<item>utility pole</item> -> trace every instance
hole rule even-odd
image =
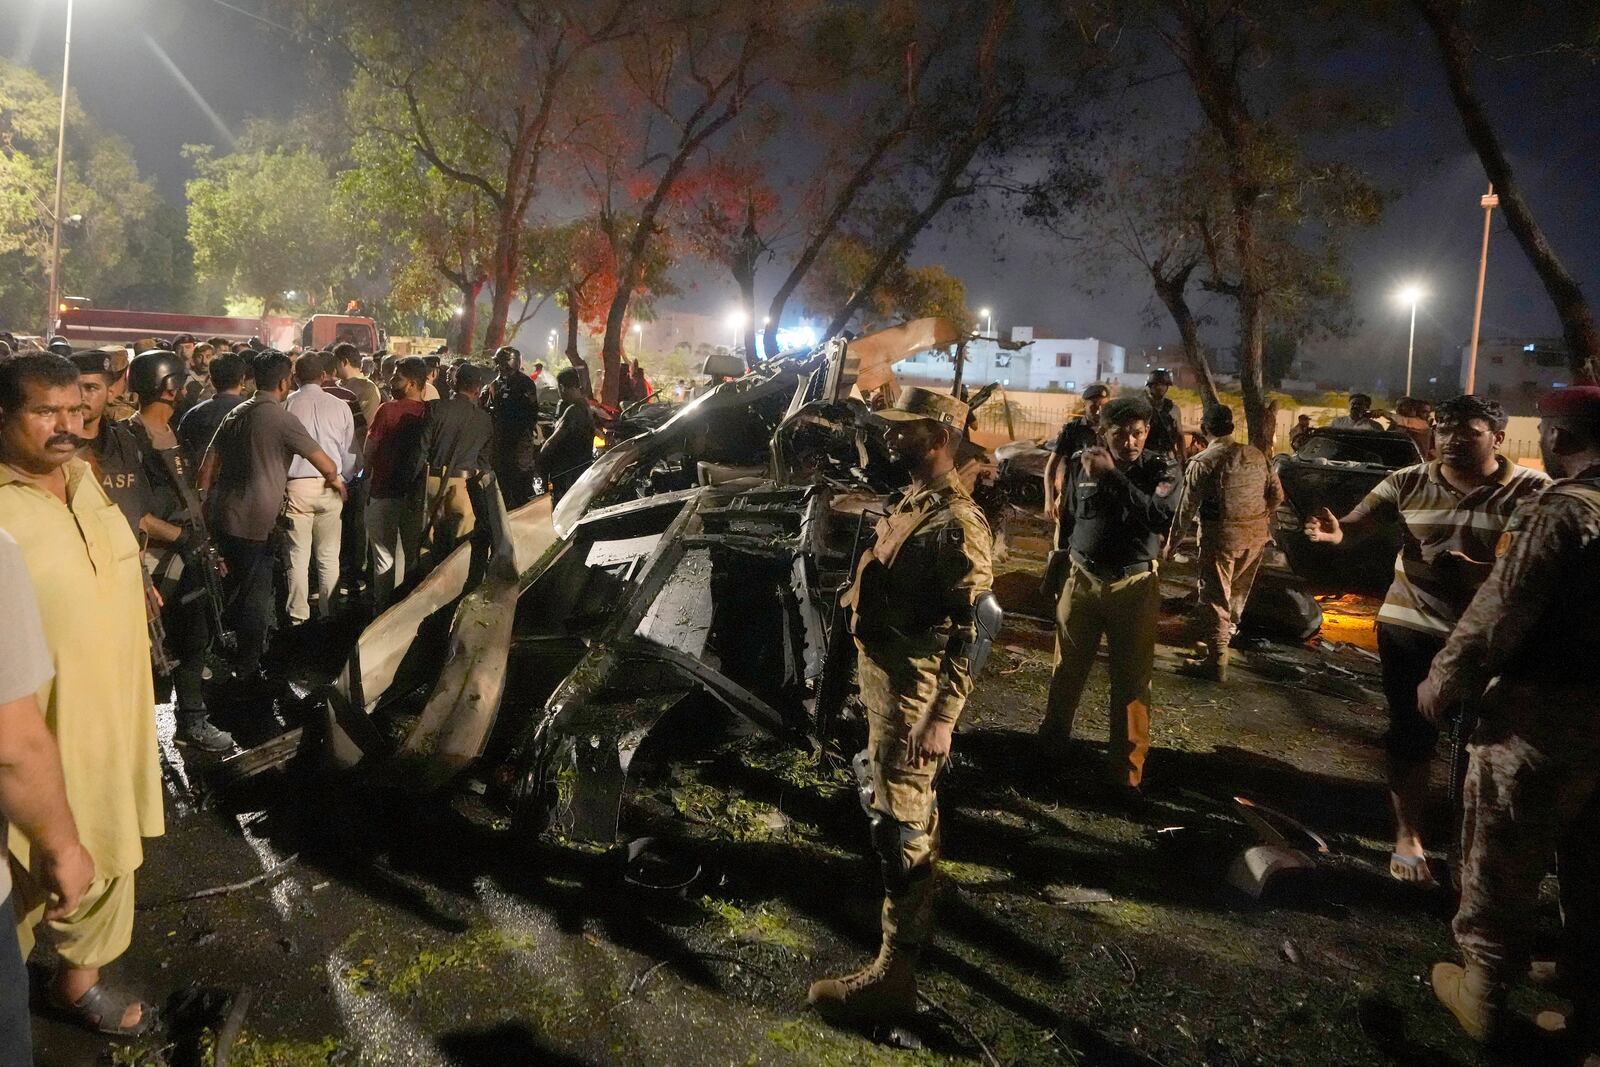
[[[54,332],[60,297],[60,271],[64,166],[65,128],[67,116],[73,11],[73,0],[67,0],[65,39],[56,164],[47,310],[43,334],[47,339]]]
[[[1470,394],[1475,392],[1476,366],[1480,333],[1481,314],[1485,285],[1487,258],[1491,228],[1492,212],[1499,202],[1491,182],[1486,193],[1479,201],[1484,211],[1484,224],[1472,330],[1463,392]]]

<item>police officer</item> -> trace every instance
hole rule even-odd
[[[538,449],[537,440],[538,402],[534,383],[521,370],[521,355],[515,347],[505,346],[495,352],[493,359],[497,376],[481,394],[480,403],[491,415],[494,427],[493,450],[493,466],[507,508],[515,510],[533,497],[533,473]]]
[[[142,471],[152,515],[176,533],[176,538],[151,538],[146,551],[147,566],[163,602],[162,621],[175,667],[171,676],[178,720],[177,741],[210,752],[226,752],[234,746],[232,736],[210,724],[203,692],[205,658],[212,641],[211,613],[222,608],[208,600],[208,589],[220,589],[220,573],[208,588],[205,568],[212,565],[206,554],[209,549],[199,524],[200,502],[192,487],[195,478],[171,423],[176,404],[184,394],[188,380],[188,366],[177,352],[154,350],[139,354],[128,367],[129,393],[137,399],[138,413],[125,424],[139,443]]]
[[[1173,384],[1173,376],[1165,367],[1152,370],[1147,379],[1146,398],[1152,411],[1145,446],[1145,450],[1175,458],[1181,467],[1185,460],[1184,440],[1176,405],[1167,395]]]
[[[170,541],[178,536],[178,530],[156,526],[145,480],[139,443],[127,425],[112,418],[109,409],[112,385],[125,385],[125,370],[114,368],[110,354],[104,351],[92,350],[73,353],[70,358],[79,371],[79,382],[83,403],[83,428],[80,457],[86,460],[108,497],[121,510],[129,525],[141,538],[164,535],[163,540]]]
[[[1555,389],[1540,400],[1540,447],[1546,470],[1557,481],[1520,505],[1502,538],[1493,569],[1436,657],[1417,694],[1419,711],[1437,725],[1460,700],[1478,702],[1478,723],[1471,737],[1463,804],[1461,897],[1452,928],[1466,965],[1438,963],[1431,974],[1435,993],[1471,1037],[1490,1042],[1504,1022],[1509,988],[1527,971],[1534,912],[1553,855],[1559,873],[1564,937],[1557,972],[1574,1006],[1568,1028],[1589,1052],[1600,1052],[1600,858],[1592,839],[1600,818],[1600,690],[1590,666],[1600,639],[1600,400],[1600,386]]]
[[[1099,443],[1099,415],[1110,394],[1109,388],[1104,383],[1092,383],[1083,391],[1084,413],[1066,421],[1058,432],[1043,474],[1045,506],[1045,516],[1054,519],[1057,511],[1062,470],[1071,458],[1083,450]]]
[[[487,377],[485,368],[464,362],[455,367],[453,396],[429,403],[422,436],[423,458],[426,470],[424,539],[430,542],[435,562],[451,551],[460,540],[471,535],[477,522],[468,486],[492,464],[493,419],[478,405]]]
[[[880,952],[873,962],[847,977],[820,980],[811,986],[807,1001],[832,1022],[849,1023],[887,1021],[913,1013],[916,1001],[915,965],[930,933],[939,830],[935,786],[950,751],[951,736],[987,647],[999,625],[999,610],[991,593],[990,532],[982,513],[958,480],[953,462],[969,410],[958,399],[909,387],[892,407],[876,414],[888,423],[887,442],[891,454],[912,476],[908,489],[876,526],[874,544],[860,557],[854,582],[844,597],[856,643],[861,696],[868,712],[868,747],[855,761],[886,891]]]
[[[1201,523],[1198,547],[1198,594],[1194,624],[1197,637],[1205,646],[1202,656],[1180,667],[1178,672],[1218,682],[1226,681],[1230,641],[1255,579],[1269,535],[1269,519],[1283,499],[1281,482],[1260,448],[1233,440],[1234,426],[1232,410],[1225,405],[1212,405],[1206,409],[1201,426],[1210,443],[1186,466],[1180,507],[1169,538],[1175,543],[1184,536],[1197,513]]]
[[[1103,443],[1083,450],[1069,463],[1060,509],[1062,532],[1070,557],[1070,569],[1056,607],[1057,643],[1047,710],[1039,731],[1042,738],[1062,745],[1070,739],[1073,720],[1103,633],[1108,645],[1111,678],[1109,722],[1113,779],[1131,795],[1138,795],[1149,745],[1150,685],[1160,601],[1157,561],[1174,515],[1179,471],[1172,457],[1145,448],[1153,412],[1142,397],[1119,397],[1108,402],[1100,414]]]
[[[555,427],[540,449],[537,464],[555,501],[559,500],[592,463],[594,451],[595,423],[587,399],[582,390],[582,381],[577,368],[567,367],[558,372],[556,379],[561,401]]]

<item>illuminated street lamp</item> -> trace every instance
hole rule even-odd
[[[733,308],[725,318],[725,324],[732,334],[733,342],[733,347],[737,348],[740,335],[749,317],[743,308]]]
[[[643,324],[636,322],[633,327],[633,331],[636,339],[635,348],[635,357],[637,358],[642,352],[642,342]]]
[[[985,335],[992,335],[993,331],[991,309],[987,307],[979,309],[979,316],[985,319]]]
[[[1410,304],[1410,332],[1408,347],[1405,394],[1410,397],[1412,388],[1416,311],[1419,303],[1426,295],[1425,290],[1417,283],[1406,284],[1394,297],[1401,305]]]
[[[60,287],[59,281],[62,220],[65,130],[67,111],[73,13],[73,0],[67,0],[63,68],[56,163],[47,310],[44,333],[46,337],[55,332],[54,327],[59,309]]]

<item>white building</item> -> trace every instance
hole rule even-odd
[[[1010,340],[1003,342],[992,336],[980,335],[967,344],[963,381],[975,388],[997,381],[1013,391],[1056,391],[1079,392],[1091,382],[1108,379],[1126,372],[1126,351],[1124,347],[1094,338],[1071,339],[1036,336],[1032,327],[1012,327]],[[895,365],[896,374],[910,382],[947,383],[953,379],[954,366],[949,352],[925,352]]]

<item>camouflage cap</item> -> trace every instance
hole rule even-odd
[[[919,387],[907,387],[900,393],[893,406],[873,413],[877,418],[893,422],[911,421],[920,419],[953,426],[959,430],[966,426],[969,412],[968,406],[956,398]]]

